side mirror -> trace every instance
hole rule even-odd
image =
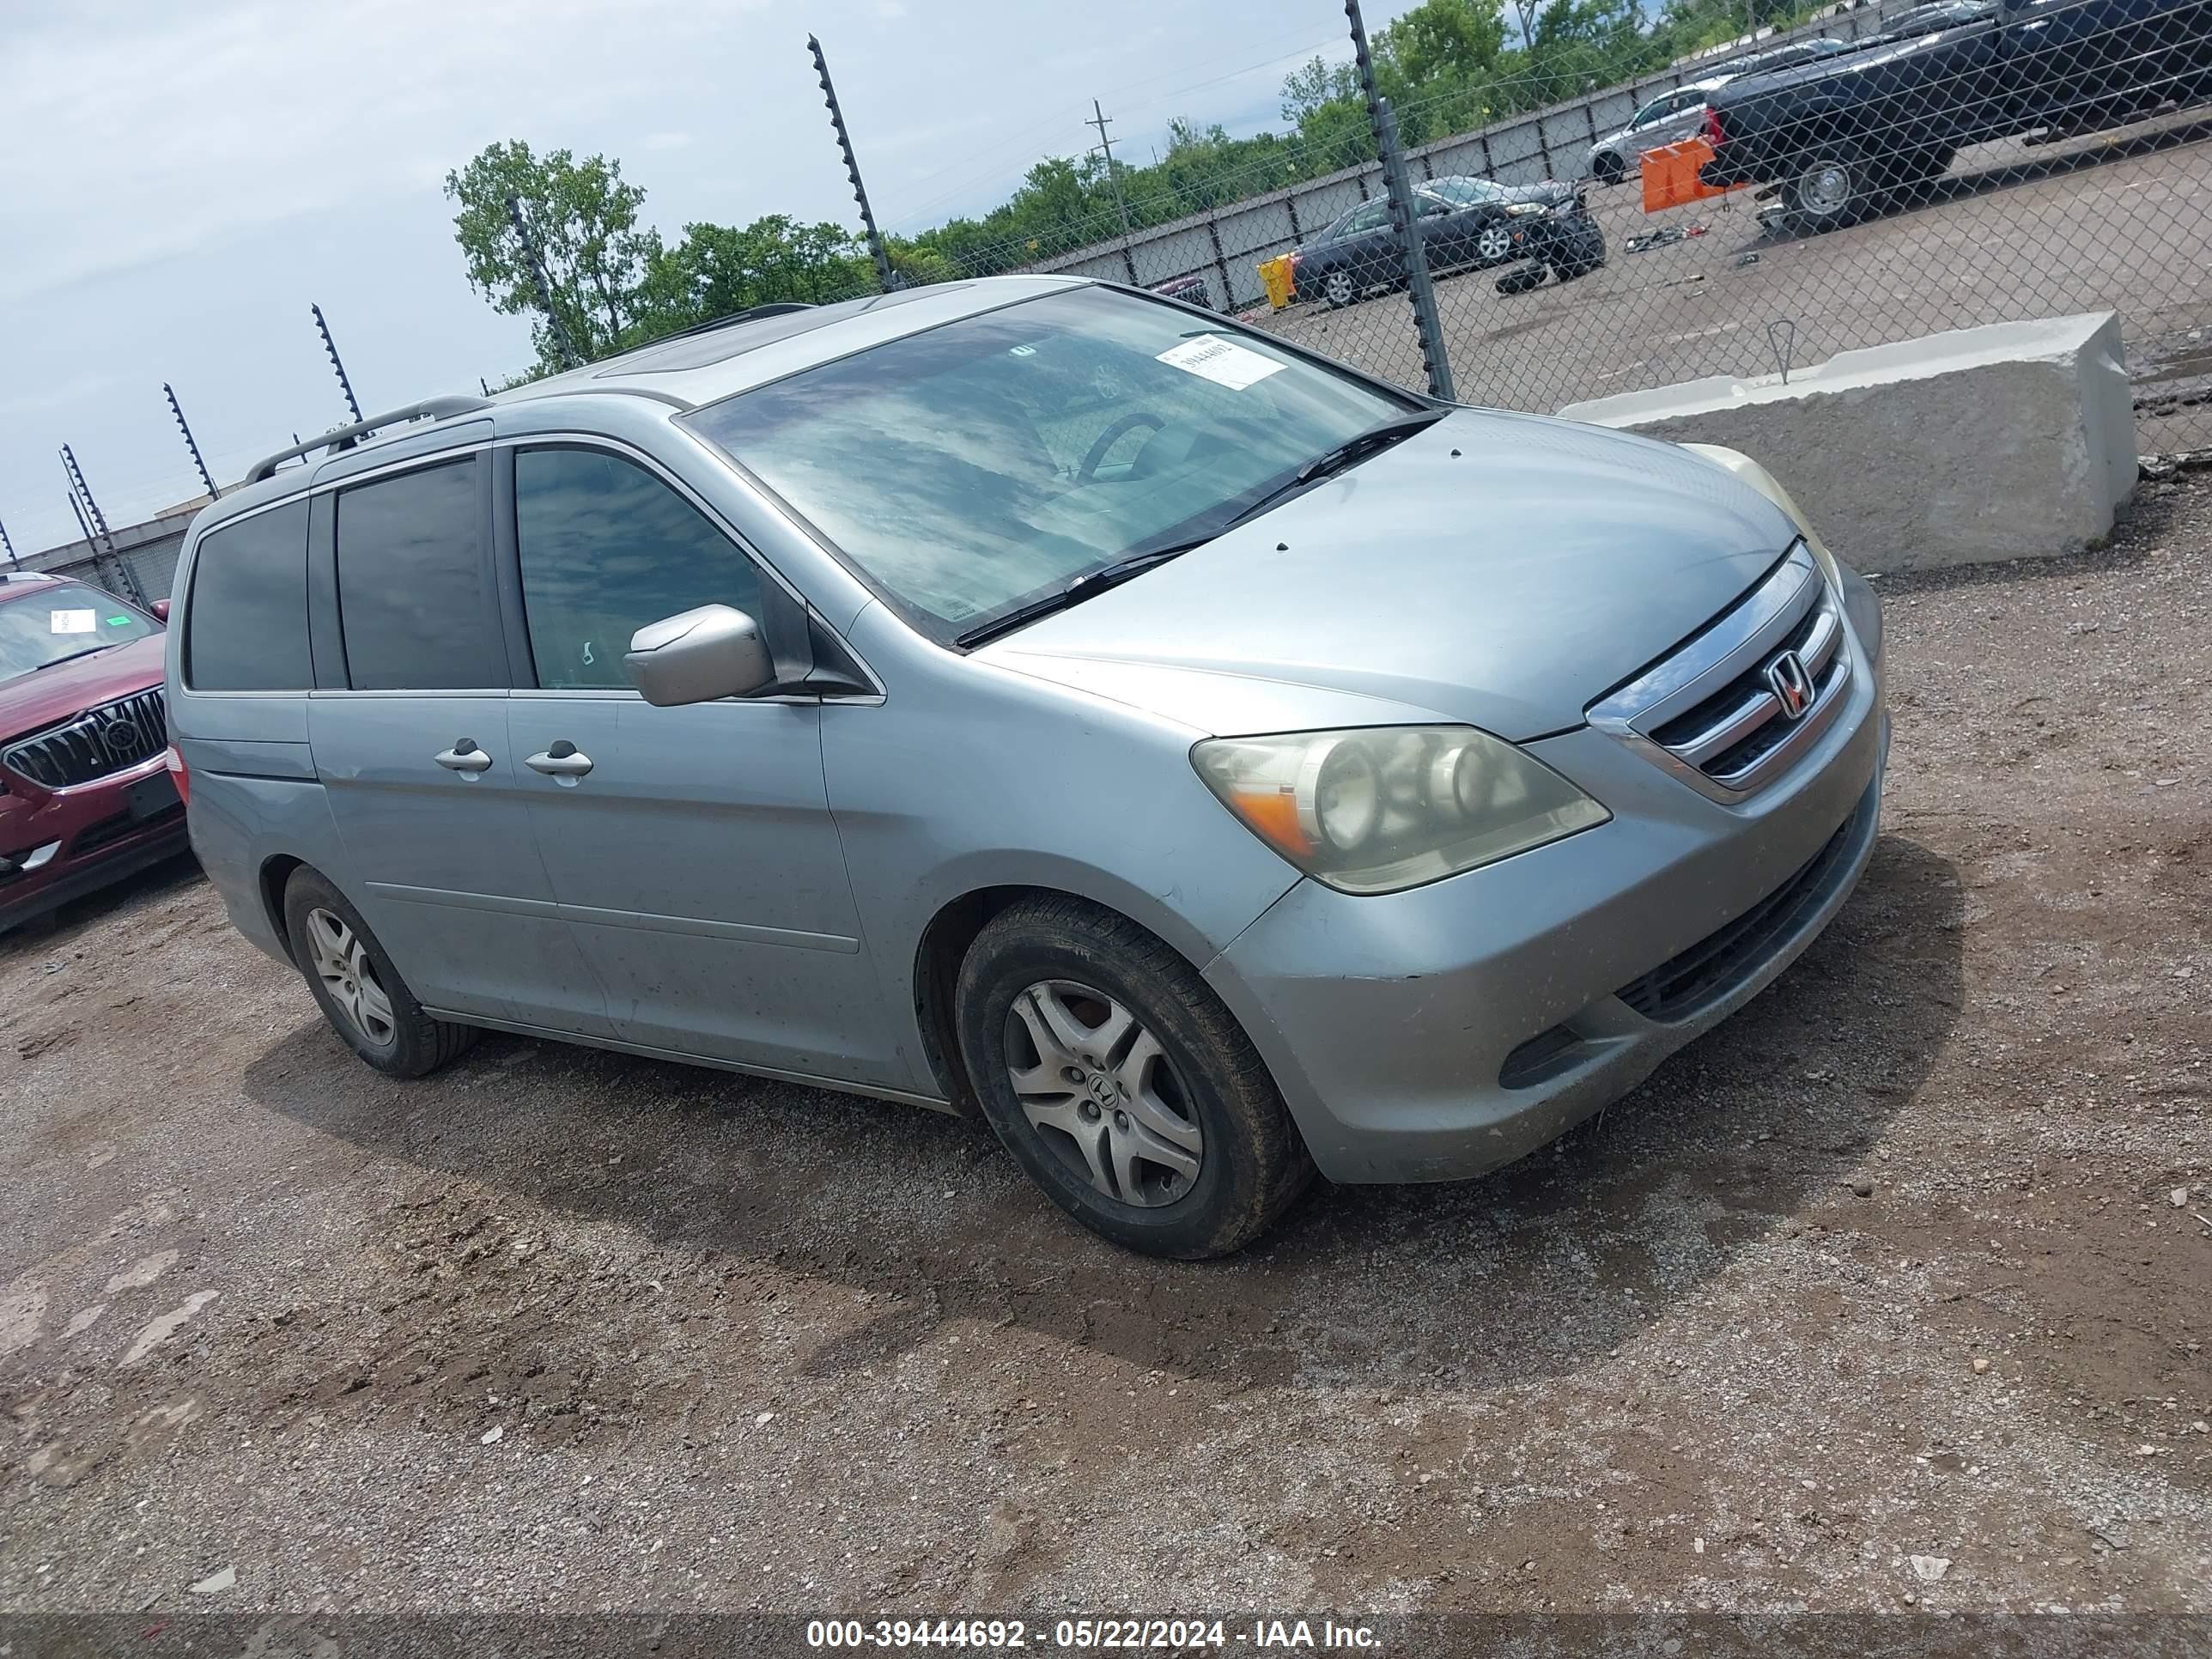
[[[171,600],[164,597],[154,601],[151,607],[153,614],[166,624],[169,618],[171,608]]]
[[[625,668],[647,702],[659,706],[678,706],[754,693],[772,683],[776,675],[773,659],[752,617],[725,605],[713,604],[696,608],[646,626],[635,634],[624,659]]]

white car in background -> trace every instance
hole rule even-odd
[[[1591,145],[1589,172],[1599,185],[1617,185],[1638,167],[1644,153],[1693,136],[1702,130],[1709,93],[1741,76],[1791,67],[1817,58],[1832,56],[1851,49],[1851,42],[1818,37],[1714,64],[1705,76],[1653,99],[1636,112],[1626,125]]]

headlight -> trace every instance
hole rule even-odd
[[[1568,781],[1510,744],[1468,726],[1417,726],[1353,729],[1206,740],[1194,746],[1192,759],[1203,781],[1243,823],[1296,868],[1342,891],[1365,894],[1395,891],[1510,856],[1607,821],[1610,813]]]
[[[1543,204],[1533,202],[1522,202],[1505,204],[1504,211],[1510,216],[1520,216],[1540,214],[1547,210]]]

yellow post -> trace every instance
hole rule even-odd
[[[1285,254],[1260,262],[1257,268],[1271,307],[1278,310],[1286,307],[1294,298],[1294,282],[1290,255]]]

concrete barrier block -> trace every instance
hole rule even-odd
[[[1562,416],[1667,440],[1725,444],[1753,457],[1776,476],[1839,556],[1870,569],[1891,572],[2074,551],[2106,536],[2132,493],[2137,472],[2132,405],[2118,318],[2111,312],[1981,326],[1840,354],[1821,364],[1753,379],[1714,378],[1567,406]]]

